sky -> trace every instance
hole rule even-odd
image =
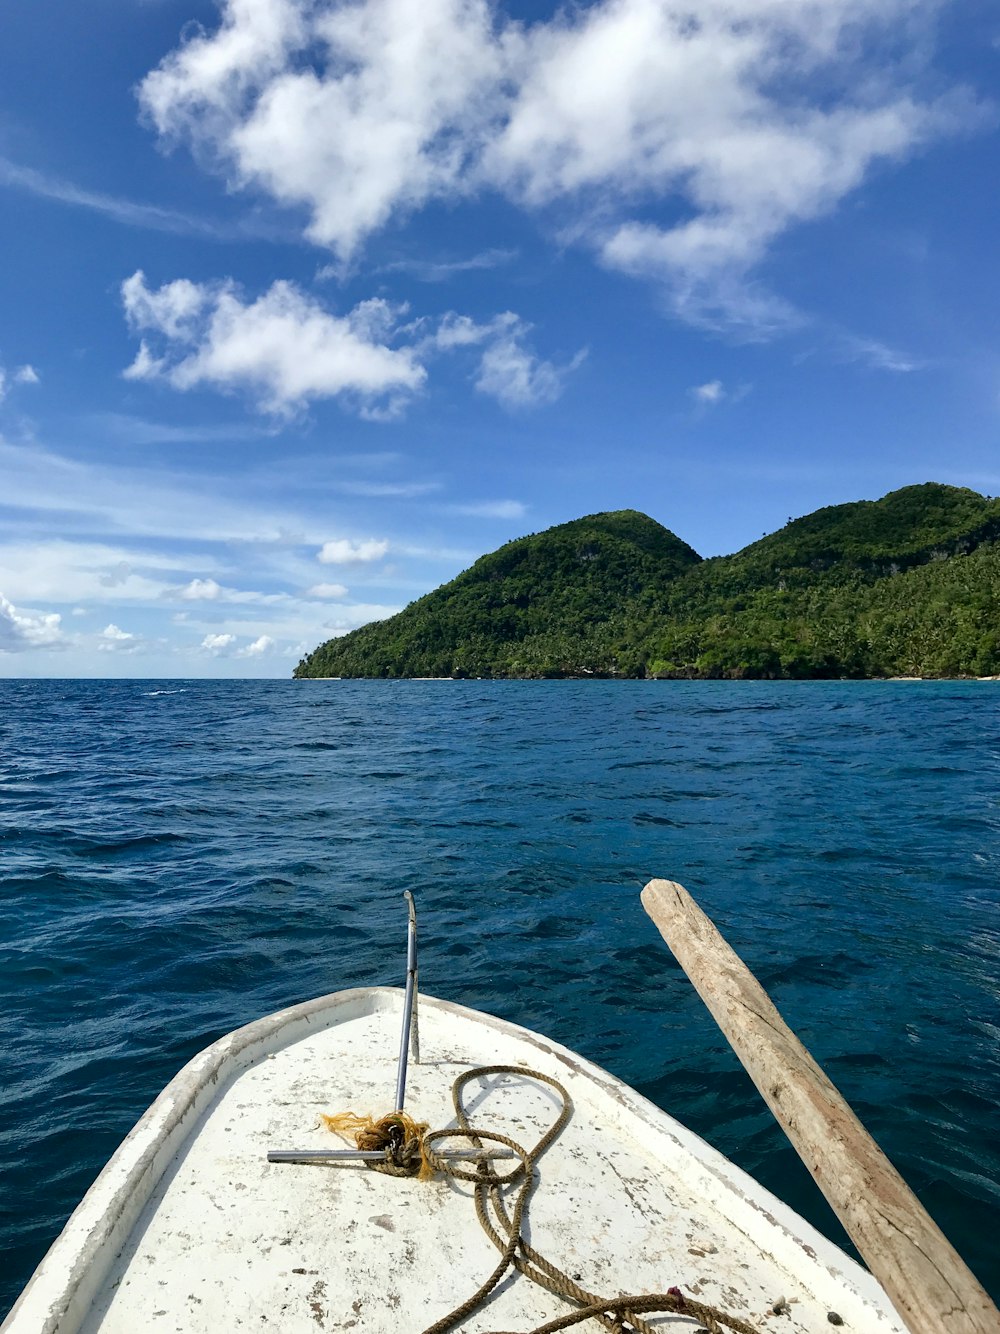
[[[805,512],[931,480],[1000,493],[1000,223],[1000,12],[974,0],[585,0],[575,5],[509,0],[7,0],[0,36],[0,677],[285,677],[318,642],[394,612],[512,538],[597,511],[634,507],[654,517],[705,556],[730,553]]]

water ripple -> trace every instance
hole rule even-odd
[[[977,683],[257,682],[9,682],[0,683],[0,1036],[7,1063],[0,1089],[0,1199],[22,1203],[0,1208],[0,1311],[4,1310],[118,1140],[186,1058],[228,1029],[283,1005],[337,988],[401,980],[405,923],[401,889],[414,890],[421,912],[421,980],[428,990],[539,1028],[612,1069],[708,1138],[836,1238],[839,1228],[637,902],[638,889],[652,874],[681,879],[716,919],[992,1291],[1000,1294],[1000,1265],[991,1243],[1000,1169],[994,1110],[1000,1101],[1000,816],[995,689]]]

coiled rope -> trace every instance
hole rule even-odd
[[[348,1113],[322,1119],[331,1130],[354,1134],[359,1149],[384,1150],[385,1159],[367,1164],[376,1171],[427,1179],[435,1173],[472,1183],[478,1220],[501,1257],[494,1270],[475,1292],[450,1313],[427,1328],[422,1334],[445,1334],[482,1307],[511,1267],[539,1286],[575,1304],[576,1309],[533,1330],[530,1334],[550,1334],[592,1318],[617,1334],[630,1328],[637,1334],[660,1334],[640,1313],[662,1312],[690,1316],[712,1334],[721,1334],[722,1325],[739,1334],[758,1334],[754,1327],[742,1319],[688,1297],[675,1286],[662,1293],[602,1298],[586,1290],[527,1243],[522,1234],[530,1198],[536,1185],[535,1165],[572,1117],[572,1100],[563,1085],[546,1074],[519,1066],[497,1065],[472,1068],[453,1081],[452,1094],[457,1126],[433,1131],[401,1111],[377,1120]],[[529,1151],[508,1136],[471,1126],[463,1102],[463,1090],[471,1080],[509,1074],[549,1086],[559,1097],[562,1105],[554,1121]],[[468,1139],[477,1150],[494,1143],[513,1151],[520,1163],[506,1173],[497,1171],[489,1157],[481,1159],[475,1169],[466,1168],[434,1151],[434,1144],[456,1138]],[[520,1181],[510,1212],[502,1190]]]

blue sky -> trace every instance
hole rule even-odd
[[[997,196],[1000,20],[986,5],[898,0],[594,0],[574,7],[467,0],[50,0],[9,0],[0,26],[0,674],[11,676],[283,676],[320,640],[396,610],[511,538],[604,508],[641,508],[707,555],[728,553],[809,510],[931,479],[1000,492]]]

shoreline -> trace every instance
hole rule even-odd
[[[1000,675],[972,676],[932,676],[848,677],[680,677],[648,676],[644,677],[604,676],[593,673],[567,674],[559,676],[312,676],[291,677],[292,681],[389,681],[393,682],[526,681],[592,681],[637,682],[743,684],[751,682],[777,684],[833,682],[865,684],[878,683],[919,683],[1000,682]]]

